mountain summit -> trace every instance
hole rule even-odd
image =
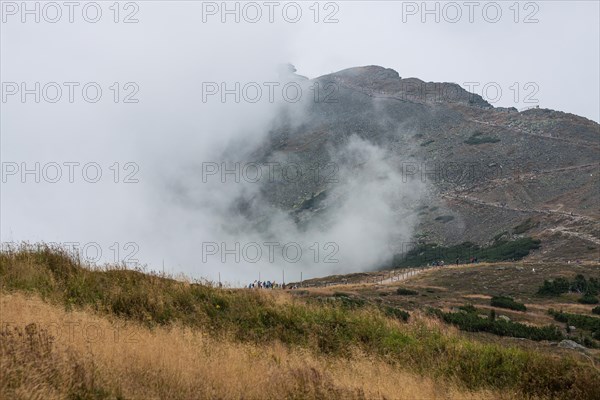
[[[495,108],[483,99],[454,83],[425,82],[416,78],[403,78],[394,70],[377,66],[366,66],[347,69],[310,80],[308,84],[317,85],[324,95],[308,103],[300,121],[293,121],[284,115],[274,124],[267,143],[253,155],[265,160],[285,158],[308,168],[316,163],[324,165],[331,161],[332,149],[340,148],[353,137],[375,144],[398,159],[397,166],[403,174],[426,183],[427,190],[413,210],[419,221],[415,237],[422,241],[451,245],[469,241],[483,245],[499,237],[516,238],[526,235],[542,239],[543,248],[532,257],[597,258],[600,247],[600,127],[597,123],[576,115],[545,109],[531,109],[521,112],[513,108]],[[318,210],[326,207],[331,184],[302,179],[294,182],[276,182],[265,187],[264,194],[273,204],[309,219],[318,215]]]

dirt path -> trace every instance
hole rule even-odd
[[[483,121],[471,118],[467,118],[468,121],[499,128],[506,129],[525,134],[542,138],[564,142],[577,146],[590,147],[598,147],[596,143],[585,141],[579,141],[566,138],[549,136],[550,135],[539,134],[528,131],[514,126],[509,126],[501,125],[486,121]]]
[[[534,172],[528,172],[520,173],[514,176],[507,176],[498,178],[490,179],[489,182],[492,183],[506,183],[517,180],[517,181],[530,179],[531,178],[536,178],[541,175],[544,175],[569,171],[590,169],[591,168],[600,168],[600,163],[590,163],[588,164],[583,164],[572,166],[549,169],[545,169]]]
[[[560,227],[546,229],[546,231],[554,232],[558,232],[571,236],[577,237],[577,238],[591,242],[597,245],[600,245],[600,239],[597,238],[591,235],[583,233],[571,231],[567,229],[563,226],[558,226]]]
[[[431,271],[440,269],[445,267],[425,267],[423,268],[414,268],[408,269],[404,271],[400,270],[395,271],[391,271],[388,273],[389,277],[378,281],[376,280],[372,283],[384,285],[392,284],[396,282],[404,281],[415,276],[427,271]]]
[[[451,195],[445,194],[441,196],[444,198],[463,201],[484,206],[526,213],[536,213],[550,215],[558,215],[567,217],[574,221],[581,221],[598,223],[598,220],[585,216],[568,212],[556,210],[520,208],[512,207],[499,203],[489,202],[467,195],[461,195],[457,194]]]

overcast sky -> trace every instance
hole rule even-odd
[[[104,260],[114,253],[111,243],[118,243],[120,259],[137,245],[136,258],[157,267],[164,259],[171,271],[215,278],[215,270],[194,271],[189,258],[175,255],[189,238],[184,228],[189,215],[165,208],[165,200],[158,200],[170,173],[185,168],[185,160],[205,160],[232,142],[252,137],[259,139],[272,115],[270,104],[238,104],[202,101],[202,86],[206,83],[271,82],[281,63],[292,62],[300,73],[311,78],[354,66],[379,65],[397,70],[401,77],[417,77],[425,81],[455,82],[483,96],[495,106],[524,108],[538,106],[577,114],[598,122],[600,118],[599,1],[477,2],[473,9],[462,3],[429,2],[425,11],[421,2],[328,2],[274,3],[271,9],[263,3],[227,3],[232,13],[223,13],[221,2],[121,2],[116,9],[111,2],[80,2],[72,9],[59,3],[26,2],[32,13],[23,12],[22,2],[2,2],[1,73],[2,86],[1,155],[3,164],[1,241],[101,242]],[[22,162],[31,168],[38,161],[42,169],[53,161],[61,165],[63,177],[54,185],[47,176],[34,183],[35,175],[22,176]],[[90,185],[76,169],[73,183],[68,182],[66,162],[99,164],[103,178]],[[36,103],[35,82],[40,82],[40,103]],[[58,101],[56,88],[55,81],[63,93]],[[22,89],[34,90],[22,98]],[[97,87],[103,92],[95,103]]]

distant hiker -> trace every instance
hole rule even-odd
[[[459,263],[459,259],[457,256],[456,260],[456,264],[458,267]]]

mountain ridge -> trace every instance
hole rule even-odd
[[[403,78],[395,70],[378,66],[365,66],[346,69],[309,80],[323,87],[333,84],[336,91],[333,101],[310,102],[301,123],[291,124],[283,118],[274,123],[267,141],[257,154],[262,160],[286,159],[307,167],[315,164],[324,165],[331,161],[330,148],[339,148],[353,136],[381,147],[403,160],[414,162],[428,180],[428,192],[415,212],[421,219],[415,235],[422,240],[451,245],[466,241],[484,244],[503,232],[513,233],[514,228],[530,218],[537,224],[524,234],[543,239],[543,248],[532,257],[553,258],[557,257],[598,259],[600,238],[600,125],[592,120],[565,112],[536,108],[523,111],[492,106],[478,95],[470,93],[455,83],[425,82],[417,78]],[[310,220],[315,196],[327,197],[328,185],[302,180],[298,182],[278,182],[264,187],[263,194],[273,204]],[[448,172],[454,164],[460,167],[454,174]],[[570,248],[561,256],[559,248]],[[428,168],[436,172],[427,177]]]

